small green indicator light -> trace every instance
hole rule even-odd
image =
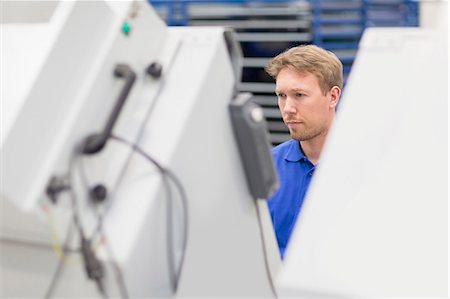
[[[124,22],[122,26],[122,31],[125,35],[129,35],[129,34],[131,30],[131,26],[128,22]]]

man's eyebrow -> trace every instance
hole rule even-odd
[[[292,88],[288,90],[291,92],[308,92],[308,90],[303,88]],[[277,90],[276,88],[275,93],[282,93],[285,91],[281,90]]]
[[[300,92],[298,91],[302,92],[306,92],[309,90],[302,88],[292,88],[291,91],[296,92]]]

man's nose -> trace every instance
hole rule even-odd
[[[296,112],[296,108],[292,99],[288,97],[286,100],[285,104],[283,108],[283,112],[286,114],[295,114]]]

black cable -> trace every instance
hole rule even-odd
[[[258,200],[261,200],[256,198],[255,202],[255,206],[258,220],[258,222],[260,229],[260,236],[262,244],[262,248],[264,257],[264,262],[266,270],[266,272],[270,287],[274,297],[278,299],[278,297],[274,284],[270,271],[269,266],[267,250],[265,244],[265,240],[261,216],[258,205]]]
[[[184,215],[185,224],[184,227],[184,235],[182,257],[180,264],[179,270],[177,273],[177,282],[179,279],[184,261],[184,257],[186,250],[187,239],[188,229],[188,203],[186,194],[182,185],[177,176],[173,174],[170,170],[162,166],[154,159],[137,145],[133,144],[122,138],[117,136],[111,136],[112,139],[119,141],[131,147],[138,153],[148,160],[158,168],[162,170],[175,184],[182,200]],[[262,248],[264,257],[264,261],[266,272],[270,287],[274,297],[278,299],[278,296],[270,273],[268,260],[268,256],[267,251],[265,245],[265,240],[262,226],[262,222],[260,212],[255,200],[255,205],[257,216],[258,221],[260,229],[260,236],[262,244]]]
[[[175,263],[173,258],[174,254],[173,237],[172,218],[171,207],[172,199],[171,190],[163,167],[158,164],[157,168],[162,178],[165,189],[168,198],[167,202],[166,213],[167,228],[169,232],[169,235],[166,239],[166,245],[169,250],[167,257],[167,261],[169,272],[169,279],[172,290],[175,292],[177,285],[177,274],[175,268]],[[114,268],[116,281],[119,287],[122,298],[128,298],[128,293],[123,276],[122,271],[113,257],[112,250],[109,246],[110,261],[111,259]],[[106,239],[103,227],[103,222],[104,214],[96,209],[97,224],[91,239],[93,240],[100,236]],[[82,163],[80,163],[80,175],[86,190],[90,188],[85,170]],[[107,202],[108,198],[103,201]]]
[[[110,137],[131,147],[133,151],[138,153],[157,167],[161,174],[168,198],[168,202],[172,202],[172,198],[169,183],[167,177],[174,183],[181,198],[184,217],[182,254],[178,269],[175,269],[175,256],[173,242],[173,234],[170,204],[168,207],[168,225],[169,235],[167,239],[167,245],[170,251],[168,258],[169,270],[171,274],[171,281],[174,292],[176,292],[184,261],[187,244],[188,234],[188,205],[186,193],[181,183],[175,174],[168,169],[159,164],[158,162],[136,145],[131,143],[126,140],[116,136]],[[96,257],[90,245],[90,241],[86,237],[83,227],[80,220],[78,208],[78,200],[74,190],[74,185],[73,174],[75,167],[75,163],[80,154],[80,150],[75,150],[70,159],[68,172],[70,197],[72,208],[72,222],[80,236],[80,242],[82,245],[82,254],[84,259],[88,277],[95,280],[100,293],[104,298],[108,298],[108,296],[102,282],[103,276],[103,270],[100,262]],[[113,263],[120,291],[124,298],[128,298],[128,293],[123,278],[122,272],[116,263]],[[51,298],[53,290],[58,282],[58,276],[63,269],[63,264],[61,259],[48,290],[45,298]],[[94,237],[99,233],[104,236],[102,227],[103,219],[103,214],[98,213],[98,222]],[[87,177],[82,177],[83,183],[87,184]],[[86,173],[81,172],[82,176]]]
[[[167,260],[171,289],[176,292],[179,275],[175,266],[174,255],[175,257],[173,239],[172,215],[171,211],[172,209],[171,205],[173,201],[170,185],[168,180],[169,176],[166,169],[153,159],[152,163],[156,166],[162,178],[167,197],[166,216],[168,235],[166,239],[166,244],[169,251],[167,255]],[[126,298],[128,293],[124,281],[122,272],[115,261],[113,261],[114,268],[116,273],[116,279],[122,295]],[[103,214],[97,210],[97,226],[91,239],[95,238],[99,235],[105,236],[103,229]],[[85,188],[90,188],[84,168],[80,166],[80,173],[82,178],[82,182],[85,184]],[[133,149],[132,153],[140,150]],[[118,141],[123,143],[123,139]],[[132,147],[131,143],[125,145],[128,145]],[[111,247],[109,251],[112,255]],[[116,139],[113,136],[112,139]],[[79,165],[83,166],[82,163]]]
[[[78,231],[80,238],[80,251],[82,255],[88,277],[96,282],[99,291],[102,296],[107,299],[108,296],[104,287],[103,282],[104,275],[102,263],[96,256],[92,249],[90,240],[87,239],[80,220],[78,208],[78,200],[75,193],[73,175],[75,168],[75,163],[81,152],[78,148],[75,149],[70,158],[69,163],[68,177],[69,185],[68,192],[69,190],[72,213],[72,223]],[[55,287],[59,281],[59,278],[64,268],[63,265],[63,259],[61,258],[56,269],[45,296],[45,298],[51,298]],[[70,239],[69,234],[65,242],[63,254],[66,254]]]
[[[78,145],[74,150],[70,158],[68,175],[69,183],[69,189],[72,206],[73,217],[73,221],[80,235],[80,248],[87,276],[96,283],[99,292],[103,298],[107,299],[108,295],[103,283],[104,275],[104,271],[103,264],[97,257],[91,246],[91,241],[87,238],[80,220],[78,206],[78,200],[75,192],[74,173],[76,169],[75,166],[76,161],[82,154],[82,145]]]
[[[83,228],[79,217],[78,204],[78,200],[75,193],[74,188],[74,186],[73,173],[75,169],[75,163],[81,152],[77,149],[75,149],[70,158],[69,163],[68,177],[69,187],[70,200],[72,207],[72,214],[73,222],[78,231],[80,235],[80,237],[84,238],[85,236]]]
[[[188,202],[185,190],[184,190],[183,186],[178,178],[173,172],[168,169],[164,167],[147,153],[140,148],[137,144],[134,144],[120,137],[112,135],[110,138],[131,147],[132,149],[150,162],[155,166],[156,166],[163,176],[170,178],[175,185],[180,196],[182,204],[183,218],[184,222],[183,231],[182,254],[178,269],[174,271],[176,272],[174,283],[174,288],[176,292],[183,267],[185,258],[186,248],[187,248],[188,230],[189,219],[188,216]],[[174,260],[176,258],[172,255],[170,258]]]
[[[130,298],[129,295],[125,282],[123,275],[123,271],[122,270],[117,263],[111,247],[109,243],[106,239],[106,234],[105,236],[104,232],[102,228],[102,237],[105,241],[105,245],[113,267],[115,274],[115,278],[118,285],[121,296],[123,299],[127,299]]]
[[[77,156],[77,151],[75,150],[72,154],[69,161],[69,167],[68,174],[70,199],[72,208],[72,221],[69,226],[64,243],[63,248],[63,256],[59,259],[58,263],[48,287],[44,298],[47,299],[52,298],[54,290],[59,282],[63,272],[64,268],[64,258],[67,254],[70,241],[71,242],[73,225],[81,236],[84,236],[84,232],[79,218],[78,212],[78,208],[76,195],[73,189],[73,178],[72,174]]]
[[[106,299],[108,298],[107,292],[104,286],[104,281],[103,279],[105,275],[103,264],[97,257],[91,245],[91,241],[84,237],[81,237],[80,244],[81,242],[81,251],[85,268],[88,278],[96,282],[97,288],[102,297]]]
[[[185,227],[183,253],[177,277],[178,281],[184,260],[184,254],[186,246],[187,234],[187,203],[186,196],[179,181],[174,175],[169,172],[165,172],[175,183],[184,201],[183,203],[185,214],[185,220],[186,224]],[[79,216],[76,196],[71,186],[70,192],[71,194],[71,201],[73,212],[73,223],[76,227],[82,238],[84,237],[84,233]],[[159,96],[164,85],[164,81],[163,79],[154,97],[142,123],[146,124],[156,105],[156,100]],[[128,293],[126,290],[122,273],[118,265],[115,264],[116,273],[116,277],[119,277],[122,295],[124,298],[128,298]],[[76,158],[81,152],[81,148],[78,148],[71,157],[69,169],[69,182],[72,180],[71,171]],[[54,285],[57,280],[56,274],[63,270],[58,269],[63,266],[59,264],[47,292],[50,296],[53,291]],[[93,235],[94,238],[98,233],[102,233],[103,213],[98,214],[98,223],[97,228]],[[145,130],[145,125],[143,125],[140,129],[135,143],[137,144],[143,135]],[[136,150],[140,153],[154,164],[159,165],[150,156],[146,157],[146,154],[140,150]],[[122,174],[118,179],[115,186],[119,186],[125,172],[124,170]],[[176,53],[178,53],[181,45],[181,43],[177,43],[176,48]],[[172,68],[172,63],[170,63],[168,67],[168,71]],[[131,153],[127,160],[127,165],[131,158]],[[117,139],[118,140],[127,143],[126,141]],[[46,298],[51,298],[46,295]],[[60,259],[60,264],[62,263]]]
[[[165,190],[167,199],[166,201],[166,226],[168,233],[166,237],[166,246],[169,252],[167,254],[167,262],[168,266],[169,278],[171,285],[172,290],[175,294],[177,287],[177,278],[174,259],[175,255],[175,251],[173,243],[173,230],[172,223],[173,225],[172,210],[172,204],[173,200],[171,190],[169,183],[167,179],[167,175],[161,170],[160,171],[162,178],[163,183]]]
[[[68,228],[67,231],[63,247],[63,255],[58,261],[57,267],[56,268],[52,276],[52,278],[48,287],[45,294],[44,299],[48,299],[52,298],[55,288],[59,282],[60,278],[61,279],[64,268],[64,259],[69,251],[69,244],[71,240],[73,231],[73,227],[74,223],[71,223]]]
[[[116,260],[111,247],[107,240],[106,235],[103,228],[103,214],[98,210],[98,206],[95,206],[95,209],[97,220],[96,230],[94,231],[93,236],[89,239],[94,241],[98,233],[103,238],[105,246],[107,250],[109,257],[111,263],[114,270],[116,283],[117,283],[121,297],[121,298],[125,299],[129,298],[128,292],[123,275],[123,272]],[[89,190],[90,188],[85,169],[82,161],[80,161],[80,175],[81,181],[85,190]],[[102,284],[100,287],[104,288]]]

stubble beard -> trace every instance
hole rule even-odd
[[[311,129],[295,130],[291,130],[290,128],[290,134],[292,139],[300,141],[306,141],[311,140],[317,137],[322,135],[326,135],[326,134],[328,130],[326,128],[320,127],[322,128]]]

